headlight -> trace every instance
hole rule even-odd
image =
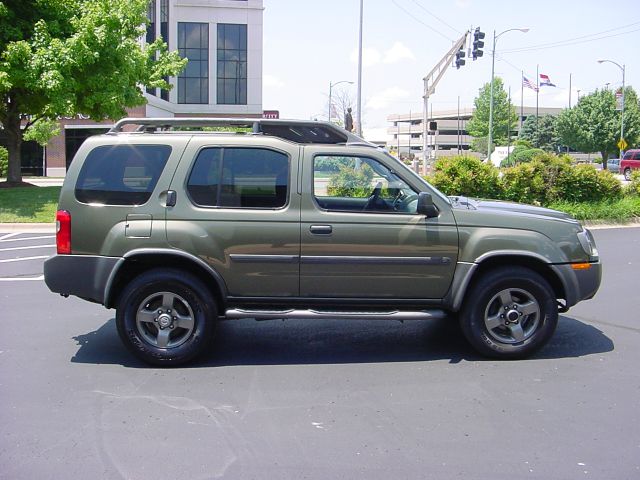
[[[592,234],[588,229],[585,229],[577,234],[578,239],[585,253],[594,259],[598,259],[598,251],[596,247],[595,241]]]

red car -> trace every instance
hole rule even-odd
[[[630,180],[632,170],[636,169],[640,169],[640,149],[631,149],[626,151],[620,164],[620,173],[623,173],[625,179]]]

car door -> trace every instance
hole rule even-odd
[[[374,299],[441,299],[449,289],[458,255],[458,233],[450,208],[441,208],[439,217],[430,219],[416,213],[419,180],[410,178],[397,161],[370,148],[350,148],[348,153],[311,146],[304,148],[303,193],[301,216],[301,245],[300,296],[321,298],[332,297]]]
[[[178,193],[175,206],[168,208],[166,227],[168,240],[173,247],[197,256],[210,265],[224,279],[229,297],[274,297],[299,296],[299,249],[300,237],[299,220],[300,198],[297,187],[299,152],[298,146],[277,139],[263,138],[258,146],[254,137],[239,137],[230,141],[217,138],[194,136],[187,148],[175,174],[171,189]]]

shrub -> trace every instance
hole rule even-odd
[[[620,183],[610,171],[606,170],[598,171],[592,165],[586,164],[580,164],[572,167],[563,172],[558,181],[558,196],[554,200],[561,200],[569,202],[588,202],[619,199],[622,195],[622,189]]]
[[[6,177],[8,172],[8,152],[6,148],[2,147],[0,147],[0,177]]]
[[[566,158],[543,152],[539,152],[534,160],[503,170],[502,185],[505,199],[525,203],[546,204],[558,198],[560,178],[565,172],[571,168],[570,161]]]
[[[640,170],[634,170],[631,174],[631,180],[629,184],[625,188],[624,193],[627,195],[640,196]]]
[[[459,195],[483,198],[499,198],[501,191],[499,175],[499,170],[489,163],[485,163],[474,157],[462,155],[437,160],[434,166],[434,174],[426,180],[447,195]]]
[[[372,168],[365,164],[363,164],[358,167],[340,166],[339,171],[331,176],[328,183],[327,192],[329,196],[350,197],[355,197],[360,198],[369,196],[373,188],[371,184],[374,176],[374,172]]]

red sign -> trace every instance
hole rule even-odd
[[[280,118],[279,111],[277,110],[264,110],[263,113],[263,118],[268,119],[278,119]]]

